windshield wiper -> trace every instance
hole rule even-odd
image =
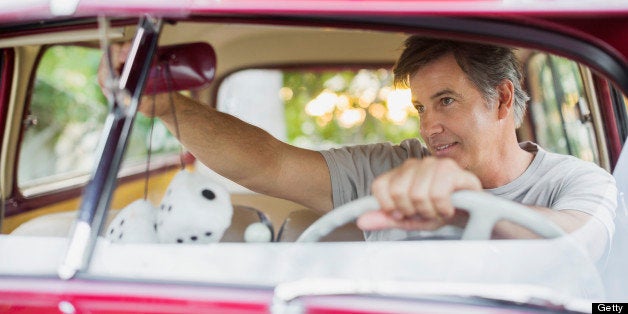
[[[125,151],[145,83],[148,79],[149,71],[161,29],[162,21],[145,15],[140,19],[130,52],[119,79],[117,86],[113,86],[112,91],[113,96],[109,97],[110,111],[106,120],[102,138],[100,140],[98,154],[99,158],[84,192],[77,219],[73,227],[68,248],[64,259],[57,272],[62,279],[69,279],[75,276],[77,272],[84,271],[90,262],[97,237],[107,212],[116,183],[118,171]],[[108,44],[102,49],[109,49]],[[107,51],[104,56],[109,57]]]
[[[306,309],[297,301],[302,297],[313,296],[332,296],[336,295],[393,297],[414,300],[421,300],[438,301],[450,303],[479,304],[503,305],[559,311],[582,313],[590,312],[590,302],[586,302],[559,294],[548,288],[529,285],[523,285],[441,282],[415,282],[393,281],[361,280],[316,278],[312,278],[278,284],[275,288],[271,313],[304,313]]]

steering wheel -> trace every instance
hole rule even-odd
[[[565,234],[563,230],[547,218],[527,207],[515,202],[494,196],[485,192],[465,191],[459,191],[452,194],[452,203],[455,208],[465,210],[471,215],[462,236],[462,240],[488,240],[497,221],[505,219],[527,228],[545,238],[556,238]],[[316,242],[337,228],[347,223],[354,221],[361,215],[369,211],[379,210],[380,206],[374,196],[367,196],[347,203],[331,211],[320,218],[303,232],[296,242]]]

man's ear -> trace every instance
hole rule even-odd
[[[505,79],[497,86],[498,96],[498,119],[505,119],[512,110],[514,103],[514,84],[509,80]]]

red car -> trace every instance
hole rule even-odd
[[[308,313],[534,313],[615,311],[628,299],[628,216],[623,198],[628,188],[628,153],[622,151],[628,134],[628,4],[620,1],[584,2],[560,1],[237,1],[33,1],[0,4],[0,100],[2,227],[0,238],[0,313],[239,313],[243,312]],[[543,240],[428,240],[367,243],[352,222],[358,214],[320,216],[302,205],[252,192],[222,177],[197,162],[162,124],[135,113],[141,97],[160,91],[179,92],[260,127],[281,140],[297,146],[317,149],[418,137],[418,122],[406,90],[393,89],[391,70],[405,39],[412,34],[513,46],[525,74],[525,88],[531,98],[517,138],[533,141],[550,151],[571,155],[594,163],[614,175],[620,192],[611,243],[597,256],[572,237],[524,212],[516,221],[549,230]],[[224,234],[210,244],[118,243],[111,236],[118,211],[141,198],[155,205],[170,196],[166,186],[184,169],[224,188],[234,209],[227,216]],[[109,102],[98,85],[97,71],[110,43],[133,43],[120,80],[124,95]],[[518,204],[460,192],[454,204],[479,216]],[[377,204],[370,197],[348,205],[348,210],[369,210]],[[214,199],[214,191],[202,194]]]

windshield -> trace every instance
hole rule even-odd
[[[526,46],[501,48],[512,52],[522,76],[496,90],[496,96],[484,97],[473,80],[474,60],[458,61],[454,52],[440,55],[399,82],[403,48],[415,34],[281,25],[258,25],[180,21],[166,24],[150,19],[116,29],[101,18],[97,31],[111,34],[71,43],[39,43],[36,48],[24,45],[15,49],[34,70],[21,73],[35,84],[21,92],[30,99],[24,117],[12,131],[19,137],[14,207],[8,209],[0,239],[0,261],[0,275],[105,281],[227,287],[273,291],[276,302],[288,304],[303,297],[337,295],[373,295],[395,298],[463,297],[472,300],[494,300],[586,311],[593,300],[621,300],[627,296],[622,267],[628,257],[626,209],[623,198],[628,180],[627,152],[614,157],[607,113],[618,108],[615,103],[597,95],[601,76],[575,60]],[[497,152],[490,130],[508,122],[490,124],[481,114],[500,107],[505,92],[514,99],[517,89],[524,109],[496,109],[495,117],[517,111],[508,143],[517,146],[513,159],[526,160],[517,175],[498,185],[478,179],[477,188],[457,188],[448,198],[456,209],[443,225],[366,231],[363,217],[386,211],[372,185],[374,180],[406,165],[403,160],[451,160],[465,172],[482,177],[478,167],[493,162],[504,173],[514,169],[508,159],[466,148],[473,144]],[[434,68],[469,76],[458,81],[451,77],[433,84]],[[571,213],[568,225],[548,218],[563,210]],[[260,187],[250,171],[264,175],[269,190]],[[114,69],[120,70],[102,79],[103,67]],[[274,161],[296,160],[282,168]],[[568,202],[560,198],[568,192],[574,195]]]

